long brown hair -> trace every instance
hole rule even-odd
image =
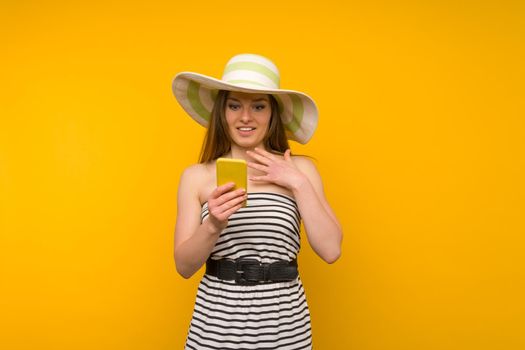
[[[217,95],[211,114],[209,125],[206,133],[200,155],[199,163],[206,163],[216,159],[228,153],[231,149],[231,138],[228,132],[228,128],[225,116],[226,102],[228,97],[229,91],[224,90],[220,90]],[[278,103],[272,95],[268,95],[270,100],[271,116],[269,127],[264,139],[263,144],[266,150],[276,153],[283,153],[290,148],[283,124],[280,115]]]

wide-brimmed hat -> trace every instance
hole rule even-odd
[[[207,128],[210,119],[211,113],[218,91],[222,90],[252,93],[270,94],[276,98],[279,106],[281,118],[287,134],[288,139],[304,144],[310,140],[317,126],[318,118],[318,112],[315,102],[308,95],[297,91],[280,89],[280,77],[278,69],[273,62],[263,56],[252,54],[239,54],[230,59],[227,63],[221,80],[194,72],[182,72],[176,75],[172,84],[172,90],[177,100],[186,112],[196,121]]]

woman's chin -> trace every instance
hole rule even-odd
[[[233,143],[239,147],[248,149],[252,149],[261,145],[262,143],[263,142],[259,140],[247,139],[235,140],[234,138]]]

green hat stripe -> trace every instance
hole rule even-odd
[[[278,86],[280,81],[279,75],[267,67],[263,65],[257,63],[249,62],[236,62],[228,65],[225,69],[224,74],[226,74],[232,71],[241,70],[245,70],[254,71],[264,75],[270,79]]]
[[[292,115],[292,119],[286,126],[292,133],[296,133],[296,132],[300,127],[303,118],[304,112],[304,108],[303,104],[301,100],[298,96],[294,95],[289,95],[290,99],[292,100],[293,110]]]
[[[199,96],[200,84],[193,81],[190,81],[188,85],[187,96],[190,103],[195,112],[205,120],[209,121],[210,117],[210,111],[207,110],[202,103]]]

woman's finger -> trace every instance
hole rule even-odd
[[[243,205],[242,202],[231,208],[225,212],[223,213],[226,218],[226,219],[230,217],[233,213],[237,212]]]
[[[268,182],[270,181],[268,176],[266,175],[262,176],[251,176],[250,175],[249,180],[257,182],[259,182],[263,181]]]
[[[284,157],[285,161],[289,162],[290,160],[291,162],[291,153],[290,149],[287,149],[284,154]]]
[[[271,159],[270,159],[259,154],[255,152],[251,151],[246,151],[247,155],[259,162],[259,163],[267,165],[271,162]]]
[[[268,166],[262,164],[251,162],[249,162],[247,163],[248,167],[268,173]]]
[[[219,220],[227,220],[231,214],[237,210],[237,209],[233,210],[234,208],[241,207],[246,199],[247,199],[247,194],[240,196],[232,199],[228,201],[217,207],[214,213]]]
[[[246,190],[244,189],[236,189],[238,190],[231,191],[224,193],[217,198],[213,198],[213,205],[218,206],[220,206],[237,197],[242,196],[245,194]]]
[[[257,147],[253,150],[258,154],[266,158],[271,160],[275,160],[276,158],[273,154],[263,149]]]
[[[210,199],[215,199],[219,197],[223,194],[229,191],[234,188],[235,184],[233,182],[229,182],[229,183],[219,186],[214,189],[210,195]]]

